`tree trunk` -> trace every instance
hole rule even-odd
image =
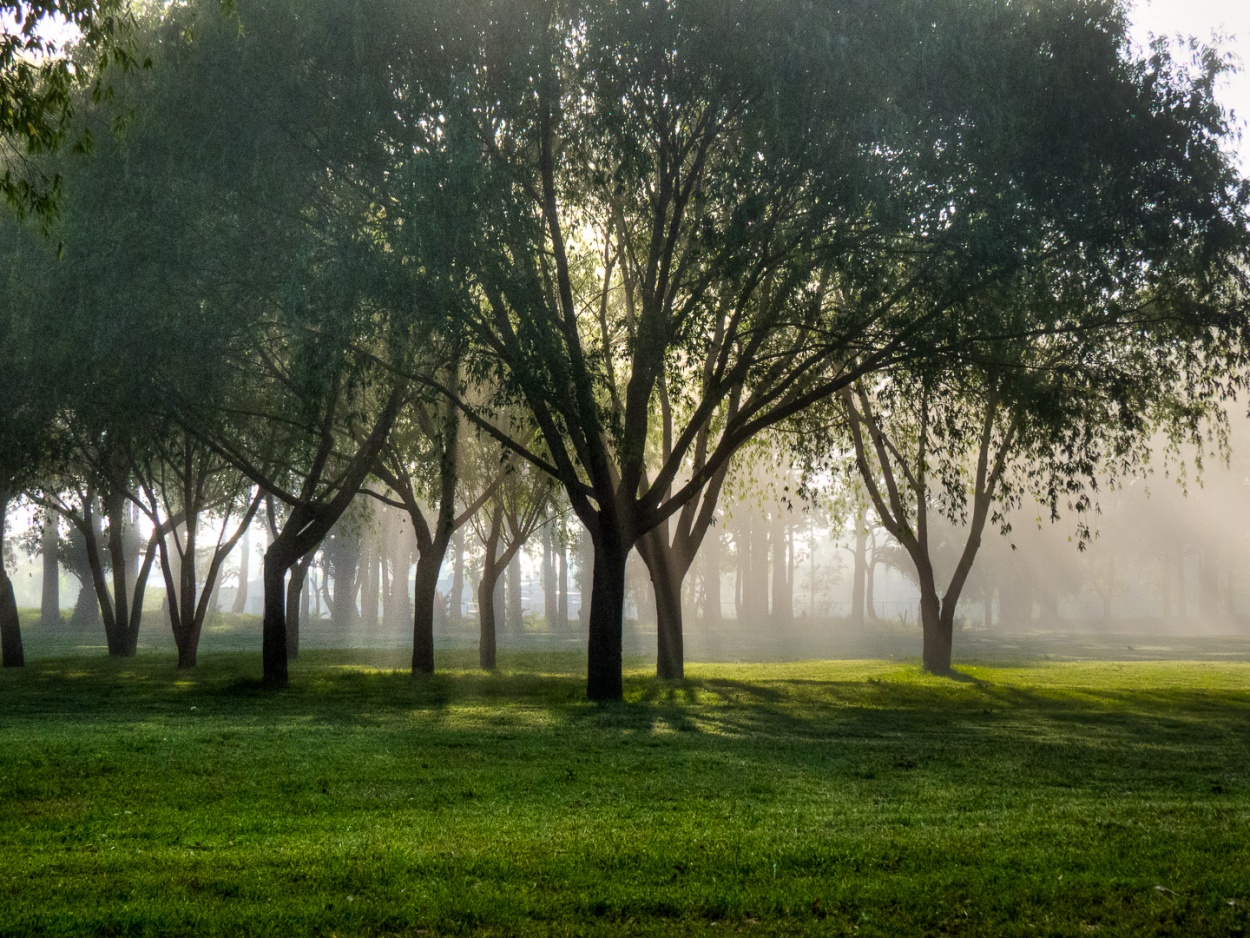
[[[125,531],[124,497],[118,489],[106,495],[105,506],[109,522],[109,531],[107,543],[110,556],[113,585],[112,596],[112,626],[107,637],[108,651],[111,656],[126,657],[133,655],[137,645],[137,635],[133,644],[131,641],[129,623],[130,618],[127,549]],[[106,617],[105,623],[108,628],[110,617]]]
[[[262,647],[263,681],[267,686],[277,688],[286,687],[288,683],[288,662],[285,583],[286,573],[296,558],[292,557],[280,535],[267,549],[263,566],[264,608],[262,624]]]
[[[13,497],[9,492],[0,491],[0,664],[5,668],[24,667],[24,650],[22,641],[20,624],[13,586],[4,563],[4,537],[6,530],[8,505]]]
[[[59,515],[51,509],[44,509],[41,549],[42,559],[42,585],[40,622],[46,626],[56,626],[61,624],[60,600],[59,540],[57,528]]]
[[[485,571],[477,589],[480,634],[479,641],[479,665],[482,670],[495,670],[497,666],[497,614],[495,606],[496,587],[499,573],[493,570],[489,573]]]
[[[625,574],[629,548],[618,541],[610,530],[593,540],[594,556],[589,621],[587,695],[592,700],[620,700],[623,696],[622,667],[622,630],[626,580]]]
[[[774,623],[785,625],[793,622],[793,604],[792,587],[793,577],[791,540],[783,509],[778,508],[771,530],[773,566],[772,571],[772,604],[771,617]]]
[[[722,624],[721,554],[722,549],[719,531],[713,531],[710,540],[705,539],[703,553],[704,604],[703,611],[703,622],[710,627],[719,628]]]
[[[335,537],[328,543],[333,576],[331,618],[336,628],[345,634],[359,622],[356,599],[359,583],[358,574],[361,554],[359,538],[355,533],[340,528]]]
[[[524,629],[524,615],[520,558],[519,553],[512,558],[507,568],[506,608],[507,612],[507,632],[514,634],[520,634]]]
[[[866,565],[864,588],[865,605],[864,610],[867,618],[874,621],[878,618],[875,606],[875,573],[878,563],[874,552],[873,558]]]
[[[376,632],[379,619],[379,602],[378,539],[375,529],[371,526],[365,537],[361,554],[360,620],[362,627]]]
[[[556,580],[556,571],[554,543],[555,539],[554,524],[549,521],[543,530],[542,546],[543,550],[542,557],[541,574],[544,596],[544,618],[549,628],[556,627],[558,599]]]
[[[235,614],[241,614],[245,612],[248,599],[250,572],[250,550],[250,527],[244,532],[240,549],[238,587],[230,611]]]
[[[463,606],[465,559],[464,538],[463,528],[459,528],[453,538],[454,553],[452,581],[448,604],[449,625],[451,629],[457,630],[461,627],[463,618]]]
[[[555,545],[558,568],[557,620],[559,629],[563,631],[567,629],[569,621],[568,598],[568,589],[569,583],[567,554],[563,537],[557,537]]]
[[[301,627],[306,609],[305,586],[308,572],[315,555],[315,551],[311,551],[291,566],[286,591],[286,645],[288,659],[298,659],[300,648]]]
[[[657,620],[657,677],[662,680],[684,680],[684,668],[683,611],[681,601],[681,585],[684,578],[675,569],[661,569],[651,571],[651,580],[655,597]]]
[[[583,632],[588,632],[590,621],[590,604],[587,593],[593,591],[594,548],[588,533],[584,530],[579,540],[577,555],[577,582],[579,590],[579,623]]]
[[[855,545],[853,557],[853,571],[851,605],[849,623],[856,627],[863,627],[866,618],[865,613],[866,589],[868,576],[867,561],[867,544],[866,513],[862,508],[855,516]]]
[[[931,576],[926,579],[922,574],[920,607],[923,638],[923,669],[935,675],[947,676],[951,671],[953,636],[953,602],[948,609],[943,609]]]
[[[434,620],[438,580],[447,547],[446,539],[437,539],[419,554],[414,577],[414,611],[412,673],[433,673],[435,669],[434,642]]]
[[[654,596],[657,633],[657,677],[663,680],[684,680],[684,633],[683,628],[682,585],[693,561],[694,556],[669,543],[669,524],[663,523],[639,539],[636,547],[647,568]]]

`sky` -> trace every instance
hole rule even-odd
[[[1210,42],[1214,33],[1228,37],[1219,45],[1237,57],[1240,74],[1226,77],[1220,90],[1222,103],[1233,111],[1242,134],[1238,152],[1238,162],[1243,176],[1250,175],[1250,135],[1245,123],[1250,116],[1250,75],[1245,70],[1250,67],[1250,0],[1136,0],[1132,7],[1131,18],[1135,40],[1145,45],[1149,34],[1171,36],[1181,34]]]

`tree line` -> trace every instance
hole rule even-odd
[[[1213,92],[1224,61],[1213,50],[1130,49],[1123,7],[1101,0],[1010,5],[962,0],[849,4],[515,0],[204,3],[134,12],[129,58],[102,93],[79,92],[70,126],[92,146],[38,154],[40,174],[59,183],[44,229],[1,221],[0,511],[24,496],[61,515],[82,534],[111,654],[133,652],[148,573],[161,570],[181,664],[192,666],[213,579],[253,518],[265,517],[273,535],[264,559],[263,667],[266,684],[286,685],[292,617],[310,558],[362,491],[407,513],[416,539],[413,671],[432,671],[435,584],[454,533],[475,520],[491,545],[486,566],[495,576],[558,502],[589,542],[588,696],[620,698],[626,559],[637,550],[655,591],[659,677],[682,677],[682,586],[716,517],[728,474],[747,446],[785,455],[815,479],[846,471],[918,570],[926,669],[950,671],[954,609],[985,531],[1024,497],[1039,496],[1054,514],[1091,508],[1099,480],[1140,469],[1158,430],[1177,443],[1205,438],[1242,381],[1250,192],[1229,161],[1230,125]],[[966,543],[949,576],[935,570],[930,533],[942,519],[962,524]],[[15,606],[7,574],[0,577],[5,664],[21,661]],[[138,575],[124,562],[126,515],[147,518]],[[218,536],[207,555],[199,541],[209,517]]]

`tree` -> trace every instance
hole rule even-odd
[[[512,458],[506,466],[503,478],[493,489],[485,506],[488,520],[483,521],[477,514],[475,522],[484,551],[481,578],[477,591],[480,626],[479,659],[482,670],[494,670],[496,666],[497,628],[503,610],[497,607],[498,588],[502,577],[533,533],[551,520],[548,511],[553,480],[534,466]]]
[[[1140,471],[1149,457],[1152,430],[1164,425],[1174,438],[1201,442],[1203,422],[1221,420],[1218,389],[1240,379],[1226,370],[1227,357],[1221,353],[1189,355],[1179,348],[1169,322],[1154,336],[1143,326],[1134,348],[1121,331],[994,343],[980,348],[977,359],[917,375],[895,371],[843,391],[839,399],[861,482],[879,519],[912,561],[919,590],[925,669],[940,674],[950,673],[955,612],[990,520],[1008,532],[1007,512],[1027,494],[1042,499],[1054,520],[1065,506],[1081,516],[1089,511],[1100,482]]]
[[[39,155],[58,148],[68,137],[74,140],[76,149],[83,152],[91,146],[92,134],[73,131],[72,121],[84,86],[96,100],[110,92],[103,73],[112,64],[128,70],[137,64],[128,39],[133,22],[127,0],[6,0],[0,3],[0,161],[0,193],[21,216],[28,212],[49,223],[56,211],[61,179],[38,159]]]
[[[223,562],[249,527],[261,502],[261,492],[251,493],[246,480],[207,445],[184,433],[168,435],[162,452],[137,475],[140,480],[140,498],[158,536],[156,540],[167,597],[171,624],[178,651],[178,668],[195,667],[199,640]],[[212,544],[202,585],[197,579],[197,554],[201,521],[210,513],[217,516],[220,526],[216,542]],[[181,524],[166,523],[166,519],[181,518]]]
[[[480,490],[458,510],[457,501],[462,456],[460,438],[462,418],[458,410],[444,397],[411,400],[380,454],[372,473],[395,493],[396,499],[370,491],[371,496],[405,511],[412,524],[417,543],[418,557],[414,578],[414,612],[412,674],[434,672],[434,614],[438,577],[452,537],[477,514],[494,492],[502,478],[502,472],[491,473],[495,477],[478,480]],[[436,515],[432,522],[427,517],[422,503],[434,503]]]

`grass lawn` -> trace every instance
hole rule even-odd
[[[455,670],[413,681],[396,653],[312,651],[293,666],[291,689],[269,694],[241,676],[257,673],[256,655],[209,653],[195,675],[178,674],[164,654],[114,662],[98,655],[36,660],[24,671],[0,672],[0,935],[478,934],[523,935],[699,934],[1240,935],[1250,931],[1250,663],[1055,663],[963,668],[964,681],[927,678],[912,664],[861,662],[694,665],[682,686],[656,683],[641,665],[627,677],[627,703],[602,707],[584,701],[580,655],[512,654],[498,675],[475,674],[468,651],[442,656]]]

